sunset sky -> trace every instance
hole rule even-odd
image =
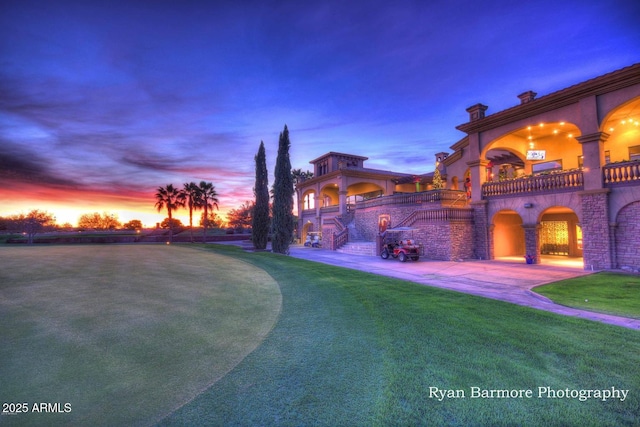
[[[488,115],[520,103],[516,95],[531,89],[541,96],[640,61],[640,1],[583,1],[316,1],[58,1],[3,0],[0,4],[0,217],[40,208],[55,214],[58,223],[76,223],[81,213],[114,212],[123,223],[135,218],[150,226],[167,216],[154,210],[154,192],[160,186],[203,180],[213,182],[219,195],[221,214],[253,198],[254,158],[261,140],[266,144],[268,170],[273,174],[279,134],[287,123],[290,132],[292,168],[312,169],[308,162],[331,150],[370,157],[365,166],[410,173],[426,173],[434,169],[434,154],[447,149],[465,135],[454,128],[468,119],[466,108],[479,102],[489,106]],[[177,216],[187,223],[186,210]]]

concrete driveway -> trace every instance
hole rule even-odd
[[[459,262],[422,260],[415,262],[409,261],[402,263],[394,259],[384,260],[379,257],[345,254],[327,250],[305,247],[301,245],[292,245],[290,249],[290,256],[397,278],[428,285],[513,303],[565,315],[578,317],[640,330],[640,320],[590,312],[571,308],[556,304],[546,298],[531,291],[534,287],[548,283],[592,273],[579,268],[561,267],[542,264],[532,265],[521,263],[497,261],[469,261]]]

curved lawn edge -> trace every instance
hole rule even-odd
[[[640,319],[640,276],[634,274],[614,272],[599,272],[588,276],[577,277],[535,287],[532,291],[555,303],[566,307],[598,313],[635,319]]]
[[[3,402],[69,402],[72,411],[62,414],[32,413],[16,416],[3,416],[0,421],[9,425],[39,424],[45,425],[148,425],[185,404],[225,375],[260,345],[276,322],[282,307],[282,297],[276,281],[263,270],[240,260],[179,245],[110,245],[106,246],[67,246],[0,248],[0,320],[2,324],[0,354],[1,397]]]
[[[283,310],[277,324],[260,346],[223,378],[193,401],[159,423],[163,425],[500,425],[584,425],[586,419],[593,425],[633,425],[638,416],[640,380],[640,338],[635,331],[577,318],[573,318],[498,301],[269,253],[246,253],[240,249],[221,247],[212,250],[243,259],[266,270],[279,282],[283,297]],[[557,389],[630,389],[625,401],[615,400],[582,402],[575,399],[469,399],[470,387],[530,389],[537,393],[537,387],[547,386]],[[430,395],[430,388],[466,390],[467,398],[439,400]]]

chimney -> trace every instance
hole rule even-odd
[[[518,95],[518,97],[521,101],[521,105],[529,102],[533,100],[537,94],[538,93],[536,93],[532,91],[528,91]]]
[[[485,117],[485,112],[488,108],[488,106],[486,106],[480,103],[477,104],[472,106],[466,109],[466,110],[469,114],[469,118],[470,122],[473,122],[481,119]]]

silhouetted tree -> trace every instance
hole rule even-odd
[[[142,222],[139,220],[133,219],[135,220],[131,220],[123,225],[123,228],[127,230],[140,230],[144,227],[143,226]]]
[[[254,189],[255,201],[252,219],[252,238],[253,244],[256,249],[266,249],[270,224],[269,211],[269,202],[268,173],[266,163],[266,155],[263,141],[261,141],[257,155],[255,157],[255,184]]]
[[[195,182],[183,183],[183,191],[185,195],[186,206],[188,207],[189,211],[189,225],[190,239],[193,244],[193,234],[193,211],[198,209],[202,206],[202,202],[198,185]]]
[[[214,208],[218,209],[218,204],[217,193],[214,185],[210,182],[201,181],[198,187],[198,189],[201,205],[204,210],[204,218],[209,218],[208,212],[209,208]],[[203,225],[203,243],[206,243],[206,238],[208,225],[208,221],[205,221]]]
[[[232,209],[227,213],[228,223],[229,227],[245,229],[252,226],[253,219],[254,205],[253,201],[247,201],[240,206],[240,207],[236,209]]]
[[[160,227],[164,229],[169,229],[174,230],[179,229],[183,227],[182,221],[176,218],[168,219],[170,218],[166,218],[160,223]]]
[[[293,199],[294,189],[289,152],[290,145],[289,134],[286,124],[279,137],[279,146],[274,175],[275,177],[273,189],[274,198],[273,211],[273,232],[272,247],[274,252],[284,254],[288,253],[294,227],[293,220]]]
[[[30,211],[28,214],[21,214],[10,217],[10,222],[9,227],[15,230],[27,234],[27,242],[30,246],[34,241],[34,237],[37,233],[42,232],[55,227],[55,217],[51,214],[45,211],[35,210]]]
[[[185,196],[184,192],[176,188],[171,184],[169,184],[164,187],[159,187],[155,196],[156,200],[155,206],[159,212],[166,207],[168,216],[169,230],[169,241],[172,242],[173,236],[173,229],[172,212],[180,207],[185,207]]]
[[[206,227],[217,228],[223,228],[225,221],[215,212],[208,212],[208,217],[205,221],[204,213],[201,214],[199,222],[200,226],[204,227],[206,222]]]
[[[95,212],[81,215],[78,221],[78,227],[85,229],[108,230],[113,230],[121,227],[121,224],[116,214],[112,214],[105,212],[102,214]]]

